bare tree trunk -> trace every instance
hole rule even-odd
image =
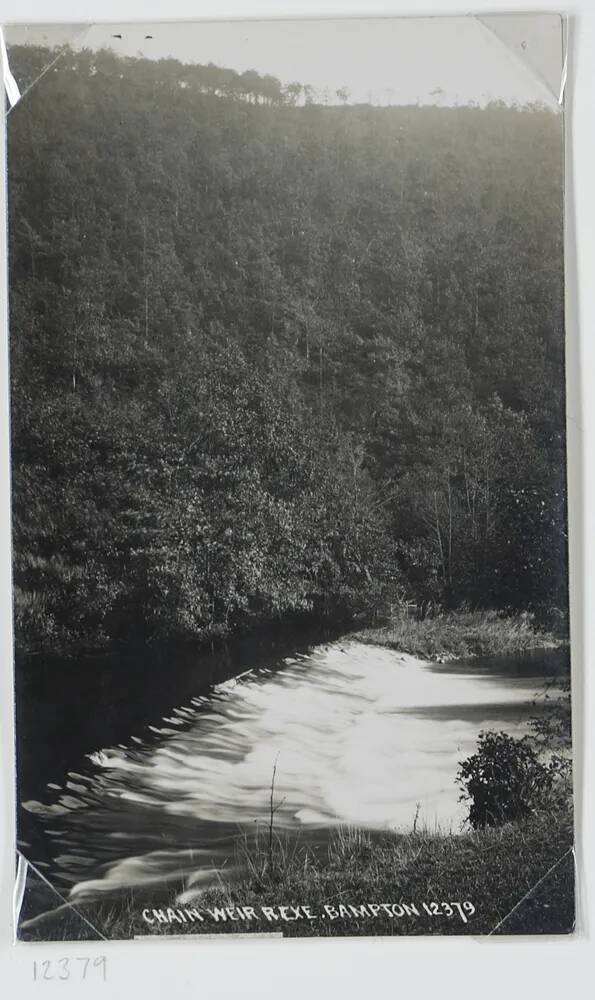
[[[322,338],[319,345],[319,398],[320,416],[322,420],[323,406],[323,383],[324,379],[323,372],[324,359]]]
[[[76,326],[75,326],[73,334],[73,342],[72,365],[72,390],[75,394],[77,386],[76,374],[77,358],[78,336],[78,330]]]
[[[474,336],[476,335],[478,330],[479,310],[479,285],[477,282],[475,287],[474,304],[474,311],[473,328]]]
[[[145,347],[148,347],[149,317],[148,277],[147,268],[147,223],[145,217],[143,224],[143,261],[144,283],[144,335]]]
[[[484,547],[484,561],[487,555],[488,538],[490,527],[490,489],[489,466],[486,460],[485,472],[486,482],[485,520]]]
[[[452,589],[452,496],[450,476],[450,468],[447,471],[447,484],[448,506],[449,527],[448,538],[448,566],[449,584]]]
[[[435,530],[439,548],[442,568],[442,574],[444,585],[447,582],[445,557],[439,518],[437,495],[436,491],[434,491],[435,522]]]

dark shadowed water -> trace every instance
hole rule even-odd
[[[479,731],[490,727],[521,735],[548,695],[551,679],[567,667],[565,650],[434,665],[390,650],[337,639],[291,655],[254,655],[254,664],[232,661],[215,669],[224,680],[185,670],[183,682],[161,685],[165,713],[153,714],[156,686],[136,676],[136,691],[123,671],[124,692],[112,675],[104,698],[79,699],[75,739],[61,741],[52,753],[48,735],[62,727],[54,720],[40,737],[27,726],[21,764],[22,799],[21,850],[55,883],[78,899],[124,888],[160,886],[169,880],[177,886],[178,899],[191,900],[202,886],[212,883],[217,869],[233,870],[238,835],[268,827],[272,773],[275,766],[275,829],[321,844],[333,828],[346,824],[375,830],[410,829],[417,813],[417,825],[459,831],[466,813],[454,781],[459,762],[473,752]],[[136,698],[136,714],[127,704]],[[123,718],[130,728],[121,734]]]

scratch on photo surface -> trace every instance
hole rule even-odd
[[[237,932],[221,933],[174,934],[135,934],[133,940],[153,941],[160,940],[171,941],[190,940],[194,943],[199,940],[218,940],[228,938],[239,939],[271,939],[284,940],[284,936],[282,932],[253,932],[247,933]]]
[[[553,872],[569,854],[574,854],[574,846],[570,846],[546,872],[525,894],[499,922],[492,930],[488,932],[488,936],[494,934],[518,909],[537,889]]]

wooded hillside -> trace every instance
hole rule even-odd
[[[225,70],[68,51],[9,115],[10,302],[16,627],[23,647],[91,646],[134,636],[219,636],[253,621],[313,612],[332,615],[373,608],[404,595],[424,605],[566,610],[564,394],[562,116],[540,108],[327,106],[261,79],[224,86]],[[20,80],[34,79],[48,51],[14,47],[10,59]]]

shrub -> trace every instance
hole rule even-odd
[[[530,738],[514,738],[503,732],[483,732],[479,734],[477,752],[459,764],[459,770],[456,780],[463,790],[461,800],[470,800],[469,821],[473,829],[497,825],[527,817],[533,813],[543,804],[545,796],[552,786],[554,779],[554,771],[540,761]]]

